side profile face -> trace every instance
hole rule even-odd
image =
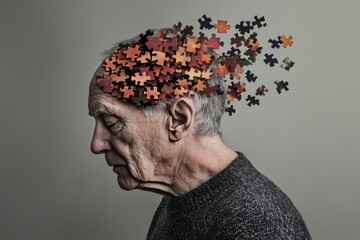
[[[118,183],[122,189],[128,190],[140,188],[140,183],[151,181],[163,168],[159,167],[165,149],[162,143],[162,139],[166,139],[166,131],[161,131],[164,125],[165,118],[159,116],[147,118],[144,112],[135,106],[124,103],[109,94],[102,92],[100,88],[96,85],[96,74],[101,74],[104,70],[99,66],[93,77],[90,84],[88,105],[89,111],[89,115],[94,117],[96,123],[91,145],[92,152],[96,154],[104,154],[107,162],[109,166],[113,166],[113,170],[118,176]]]

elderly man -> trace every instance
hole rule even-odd
[[[220,124],[228,95],[220,93],[218,89],[209,94],[202,94],[215,86],[224,88],[221,74],[209,74],[209,69],[215,64],[203,57],[201,61],[192,61],[192,57],[211,52],[208,42],[175,32],[170,36],[169,30],[147,31],[139,37],[119,44],[119,48],[110,50],[112,55],[108,55],[96,71],[90,84],[89,99],[89,114],[95,118],[96,124],[91,146],[92,153],[104,154],[108,165],[112,167],[117,176],[119,186],[126,190],[140,189],[158,193],[164,196],[153,218],[148,234],[147,239],[161,240],[180,239],[311,239],[301,216],[287,196],[272,182],[254,168],[250,162],[243,154],[228,147],[222,142]],[[197,69],[191,74],[191,68]],[[198,82],[189,84],[190,80]],[[198,85],[206,82],[204,87]],[[211,55],[213,61],[215,55]]]

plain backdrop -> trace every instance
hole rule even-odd
[[[266,52],[273,53],[281,60],[287,55],[296,64],[288,73],[279,67],[270,68],[263,63],[262,55],[251,69],[258,75],[258,84],[267,83],[272,90],[262,98],[259,106],[248,108],[244,102],[236,103],[236,113],[231,117],[224,115],[222,125],[225,144],[244,153],[254,166],[275,182],[292,200],[302,215],[313,238],[317,240],[342,239],[359,239],[360,199],[360,164],[358,152],[360,147],[359,70],[360,30],[360,1],[218,1],[209,0],[155,1],[67,1],[10,1],[0,0],[1,50],[0,121],[0,239],[9,240],[16,239],[53,240],[62,239],[105,239],[145,239],[150,222],[161,196],[153,193],[138,191],[123,192],[117,185],[116,176],[106,164],[103,156],[93,155],[89,149],[95,120],[87,116],[88,83],[102,59],[100,53],[119,41],[133,37],[149,28],[170,27],[179,21],[198,27],[197,19],[205,13],[215,21],[219,19],[228,20],[234,34],[234,26],[241,21],[251,20],[256,15],[265,16],[268,26],[257,31]],[[294,36],[293,47],[278,50],[270,48],[267,40],[283,34]],[[290,90],[279,95],[275,90],[273,82],[278,79],[288,81]]]

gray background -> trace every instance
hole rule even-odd
[[[119,41],[135,36],[148,28],[171,26],[179,21],[197,26],[197,19],[205,13],[215,19],[226,19],[233,27],[241,20],[251,20],[254,15],[265,15],[268,26],[258,31],[260,40],[266,46],[267,39],[283,34],[293,34],[295,44],[290,48],[279,50],[266,49],[278,55],[280,61],[287,55],[297,63],[290,72],[265,66],[261,58],[253,69],[259,77],[259,83],[271,83],[277,79],[289,81],[290,91],[278,96],[273,87],[258,107],[250,108],[239,102],[235,116],[223,118],[224,141],[233,148],[243,152],[257,168],[270,178],[288,194],[301,213],[314,239],[359,239],[360,199],[359,180],[360,163],[358,153],[360,140],[359,79],[359,41],[360,1],[178,1],[2,1],[0,9],[1,43],[1,84],[0,107],[1,111],[0,138],[0,239],[144,239],[154,211],[161,197],[153,193],[137,191],[125,192],[117,186],[115,175],[105,162],[103,156],[92,155],[89,147],[95,120],[87,116],[88,83],[101,60],[100,53]]]

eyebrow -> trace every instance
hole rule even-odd
[[[102,104],[98,104],[95,108],[95,110],[91,111],[89,109],[88,115],[92,117],[96,117],[101,113],[109,114],[109,115],[113,114],[110,112],[112,112],[107,106]]]

